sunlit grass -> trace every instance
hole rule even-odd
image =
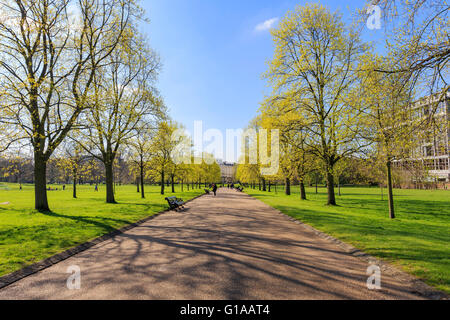
[[[298,189],[294,187],[294,194],[290,196],[284,195],[282,190],[279,186],[276,194],[256,190],[246,189],[248,193],[285,213],[358,248],[370,254],[391,262],[439,289],[450,293],[450,191],[440,190],[432,191],[410,190],[395,190],[395,204],[397,219],[393,220],[389,219],[386,197],[386,190],[382,202],[380,188],[346,188],[342,190],[342,196],[337,197],[338,207],[326,206],[326,189],[319,189],[319,194],[315,195],[315,188],[307,189],[309,201],[301,201]]]

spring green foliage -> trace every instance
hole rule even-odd
[[[353,100],[352,89],[356,86],[358,62],[370,48],[361,39],[357,30],[343,24],[339,12],[332,12],[317,3],[298,7],[283,18],[277,29],[272,31],[275,50],[273,58],[265,75],[273,90],[271,99],[288,102],[274,104],[279,110],[300,118],[298,131],[309,139],[301,139],[304,146],[308,148],[313,155],[322,161],[322,165],[326,172],[329,189],[328,205],[336,205],[334,190],[334,167],[343,158],[358,153],[366,146],[359,134],[360,119],[362,115],[361,105]]]

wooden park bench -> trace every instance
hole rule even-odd
[[[180,208],[184,208],[185,203],[183,200],[176,197],[169,197],[164,199],[168,202],[170,209],[171,210],[176,210]]]
[[[240,191],[238,192],[243,192],[244,188],[243,190],[243,187],[237,187],[236,190]]]

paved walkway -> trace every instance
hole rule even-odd
[[[22,280],[0,291],[0,299],[228,299],[415,299],[420,298],[408,292],[407,288],[395,278],[382,275],[382,291],[369,291],[366,287],[368,263],[346,253],[337,245],[319,237],[310,230],[287,219],[265,204],[244,194],[222,189],[217,197],[205,196],[190,203],[186,212],[164,214],[126,233],[107,241],[69,259]],[[81,267],[81,290],[70,290],[66,289],[67,268],[74,265]]]

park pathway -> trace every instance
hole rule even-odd
[[[309,229],[293,222],[265,204],[244,194],[226,189],[220,189],[217,197],[205,196],[191,202],[185,212],[170,212],[149,221],[142,225],[51,267],[0,290],[0,299],[227,299],[415,299],[419,298],[408,291],[408,287],[395,277],[382,275],[382,291],[369,291],[366,286],[368,263],[349,254],[332,242],[318,236]],[[75,265],[81,267],[81,290],[68,290],[66,286],[68,267]]]

